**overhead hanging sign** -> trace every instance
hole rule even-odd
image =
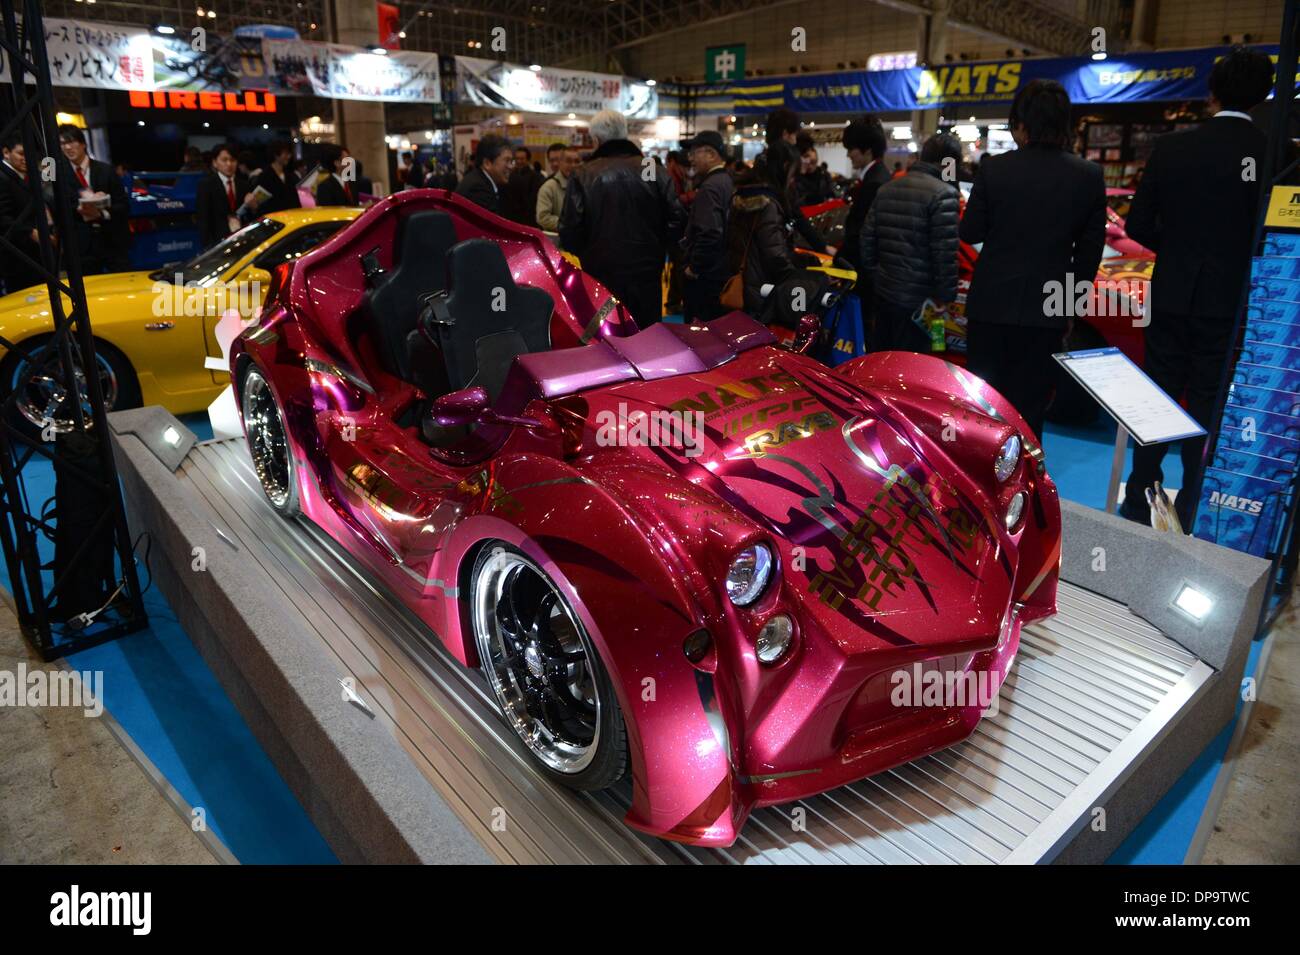
[[[634,119],[655,119],[658,115],[658,97],[655,88],[623,76],[546,68],[533,70],[527,66],[478,58],[456,56],[458,101],[475,105],[526,112],[592,114],[609,108]]]
[[[1060,81],[1074,104],[1094,104],[1204,99],[1208,94],[1208,77],[1214,62],[1228,50],[1225,46],[1190,50],[1129,53],[1096,62],[1087,57],[1000,60],[976,63],[953,63],[931,68],[865,70],[739,80],[720,90],[701,88],[702,96],[725,92],[735,98],[735,114],[767,112],[776,98],[782,105],[803,113],[839,113],[897,111],[952,107],[1007,107],[1022,86],[1035,78]],[[1274,55],[1277,47],[1263,46],[1259,48]],[[760,88],[765,92],[761,98],[753,94]]]
[[[408,51],[391,51],[385,55],[350,46],[308,41],[267,39],[262,43],[267,85],[272,92],[282,95],[313,95],[338,99],[415,103],[433,103],[441,101],[439,66],[437,54]]]
[[[43,21],[52,82],[57,86],[119,90],[151,90],[154,86],[154,60],[150,33],[147,29],[66,19],[51,18]],[[8,58],[0,54],[0,82],[11,81]],[[29,73],[28,82],[35,82]]]

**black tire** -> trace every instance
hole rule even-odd
[[[543,570],[522,552],[500,541],[492,541],[480,549],[470,576],[470,624],[482,670],[497,701],[499,710],[525,747],[536,766],[550,779],[569,788],[584,790],[605,790],[623,777],[627,768],[627,734],[623,716],[610,679],[598,652],[567,601]],[[503,565],[525,567],[540,578],[558,601],[547,614],[547,631],[555,636],[549,622],[556,621],[573,628],[562,635],[572,645],[580,641],[584,656],[582,663],[595,688],[596,713],[592,720],[595,731],[592,743],[583,754],[584,763],[570,770],[562,770],[542,755],[536,743],[530,740],[503,692],[501,680],[494,676],[494,661],[500,671],[510,666],[502,659],[490,660],[480,625],[484,617],[501,618],[479,606],[480,589],[491,586],[496,579],[485,576],[501,574]],[[527,655],[523,650],[512,655],[516,668]],[[489,636],[502,648],[504,638],[499,632]],[[505,692],[521,690],[517,681],[510,684]],[[548,669],[556,656],[539,663]],[[581,703],[576,694],[570,694],[570,703]],[[508,602],[513,610],[518,605],[513,598]],[[563,659],[573,659],[572,652]]]
[[[285,518],[295,516],[300,512],[296,468],[284,414],[266,376],[255,366],[249,366],[240,381],[241,395],[240,408],[249,451],[253,466],[268,503]]]
[[[101,367],[101,381],[107,412],[139,407],[142,399],[139,381],[131,364],[121,352],[106,342],[95,340],[96,359]],[[42,440],[45,418],[37,411],[44,389],[28,380],[27,390],[8,415],[8,423],[35,440]],[[42,335],[27,339],[20,344],[21,351],[9,351],[0,362],[0,400],[7,400],[13,391],[19,374],[26,378],[25,355],[33,355],[47,343],[51,335]],[[60,431],[71,430],[73,414],[66,401],[60,405],[45,405],[47,411],[53,410],[48,419]],[[53,372],[60,366],[56,352],[46,358],[46,364]],[[80,368],[79,358],[74,350],[74,359]],[[84,397],[84,384],[80,391]]]
[[[1087,426],[1095,423],[1101,410],[1095,399],[1057,362],[1053,361],[1054,396],[1046,411],[1046,418],[1055,423],[1079,426]],[[1097,330],[1087,323],[1076,320],[1064,343],[1065,351],[1077,351],[1105,347],[1105,341]]]

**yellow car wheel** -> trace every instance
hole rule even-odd
[[[9,421],[25,433],[36,437],[52,427],[55,432],[67,432],[74,427],[75,418],[70,390],[65,383],[58,352],[53,349],[41,359],[40,367],[33,367],[31,362],[52,336],[45,335],[28,339],[19,345],[19,350],[10,351],[0,363],[0,397],[7,401],[12,395],[15,399],[9,411]],[[141,404],[141,392],[137,377],[129,362],[117,349],[105,342],[96,341],[96,362],[101,390],[107,411],[136,407]],[[84,415],[89,415],[89,400],[80,358],[74,345],[73,357],[77,370],[77,396]]]

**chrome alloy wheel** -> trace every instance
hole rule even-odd
[[[290,501],[293,488],[293,461],[282,416],[267,381],[257,369],[251,369],[245,377],[242,407],[244,423],[253,464],[266,496],[275,507],[282,508]]]
[[[600,743],[601,699],[593,669],[594,649],[567,602],[541,568],[521,554],[497,545],[477,566],[472,586],[472,606],[474,633],[483,670],[509,723],[535,756],[549,768],[563,774],[578,774],[592,762]]]
[[[17,365],[11,385],[12,389],[18,392],[16,406],[20,414],[35,427],[43,429],[52,424],[54,432],[65,433],[75,428],[75,415],[70,403],[70,393],[64,381],[58,350],[53,350],[37,368],[25,359]],[[100,354],[96,354],[96,365],[106,411],[112,411],[118,398],[118,378],[111,364]],[[77,395],[84,419],[88,422],[92,416],[84,372],[74,347],[74,361]]]

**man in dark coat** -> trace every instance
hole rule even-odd
[[[488,211],[498,215],[502,214],[502,190],[508,181],[514,159],[509,145],[503,137],[495,134],[486,134],[478,143],[473,155],[473,166],[459,182],[455,189],[456,193],[476,203]]]
[[[960,143],[950,134],[934,134],[923,145],[919,160],[906,175],[882,185],[875,196],[861,233],[860,265],[871,278],[877,327],[875,348],[929,352],[929,335],[912,318],[928,299],[941,308],[951,304],[957,293],[959,196],[954,177],[945,180],[945,174],[960,158]]]
[[[1155,383],[1177,400],[1185,395],[1187,412],[1207,429],[1213,427],[1214,408],[1249,270],[1260,182],[1242,171],[1259,167],[1266,155],[1266,137],[1251,121],[1248,112],[1265,99],[1275,80],[1269,56],[1257,50],[1237,46],[1215,64],[1209,78],[1211,118],[1193,129],[1168,134],[1157,141],[1136,192],[1124,227],[1129,236],[1157,253],[1148,306],[1144,368]],[[1144,524],[1150,520],[1145,490],[1163,479],[1161,465],[1169,444],[1136,447],[1121,514]],[[1184,479],[1174,507],[1185,530],[1189,532],[1200,488],[1205,438],[1182,441]]]
[[[213,172],[199,183],[196,193],[196,216],[203,248],[210,248],[239,228],[238,211],[251,194],[250,183],[238,173],[236,154],[232,146],[220,145],[215,151],[212,163]]]
[[[128,266],[128,255],[130,239],[128,198],[122,181],[110,165],[91,158],[88,153],[84,131],[68,123],[58,128],[62,152],[71,164],[77,187],[74,209],[74,239],[79,250],[83,274],[93,274],[125,270]],[[107,204],[83,202],[82,199],[98,193],[109,197]]]
[[[628,140],[627,118],[613,110],[597,112],[590,124],[590,134],[598,144],[590,159],[569,179],[559,226],[562,247],[580,257],[583,267],[627,307],[641,328],[662,319],[663,309],[661,278],[669,243],[680,241],[685,219],[668,172]]]
[[[684,318],[688,321],[706,321],[719,316],[726,310],[719,302],[719,297],[729,276],[727,256],[727,226],[735,184],[725,167],[726,151],[720,133],[705,129],[692,140],[687,146],[697,185],[682,245],[684,253],[684,284],[683,288]]]
[[[1039,441],[1053,384],[1054,354],[1062,348],[1070,311],[1055,304],[1075,300],[1094,280],[1104,250],[1106,215],[1105,186],[1101,167],[1070,152],[1070,101],[1064,88],[1053,80],[1032,80],[1013,99],[1009,120],[1018,149],[981,161],[960,229],[960,238],[971,245],[983,243],[966,301],[968,369],[989,383],[1019,411]]]
[[[22,255],[0,246],[0,278],[3,278],[5,295],[45,282],[40,270],[23,259],[23,254],[36,262],[40,262],[40,254],[36,216],[44,211],[43,205],[29,208],[29,194],[27,184],[28,170],[20,131],[14,131],[2,145],[2,158],[0,162],[0,235],[17,248]]]

